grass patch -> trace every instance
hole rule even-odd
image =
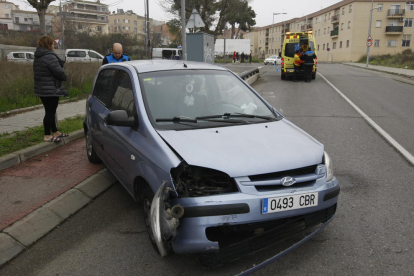
[[[40,99],[34,95],[33,64],[23,64],[7,61],[0,61],[0,99],[0,112],[4,112],[12,110],[41,104]],[[100,63],[71,63],[65,64],[64,69],[67,72],[68,78],[64,84],[68,91],[69,99],[80,99],[84,98],[90,93],[93,80],[97,71],[101,65]]]
[[[9,154],[29,147],[43,142],[44,132],[43,126],[37,126],[24,131],[19,131],[12,134],[4,134],[0,135],[0,157]],[[83,124],[84,116],[76,116],[78,117],[68,118],[59,122],[59,129],[61,132],[70,133],[83,128]]]
[[[369,64],[374,65],[384,66],[396,68],[414,69],[414,52],[410,49],[406,49],[400,53],[393,55],[388,54],[384,55],[374,55],[370,56]],[[359,63],[366,63],[367,56],[365,55],[358,60]]]

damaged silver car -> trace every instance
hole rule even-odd
[[[323,145],[285,118],[237,75],[225,68],[209,64],[195,62],[147,60],[108,64],[99,69],[86,105],[86,117],[84,123],[87,154],[91,163],[103,161],[136,201],[141,203],[150,240],[162,257],[172,253],[200,253],[200,261],[204,267],[216,267],[277,244],[291,237],[306,232],[308,233],[287,251],[275,252],[275,259],[304,242],[326,226],[334,217],[340,188],[333,174],[332,163]]]

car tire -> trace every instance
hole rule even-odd
[[[87,128],[86,130],[85,136],[86,144],[86,150],[88,159],[90,163],[97,164],[102,162],[98,155],[96,153],[92,144],[92,138],[89,130]]]
[[[154,196],[154,194],[151,188],[146,184],[142,192],[141,202],[145,224],[148,236],[151,243],[155,251],[159,254],[161,254],[160,253],[157,247],[153,233],[151,227],[151,221],[150,217],[152,200],[153,200]]]

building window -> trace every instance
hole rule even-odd
[[[328,31],[327,29],[328,35],[330,32],[330,27],[328,27]]]
[[[346,44],[346,48],[349,48],[349,40],[347,40]]]
[[[117,18],[115,21],[114,19],[114,21],[115,26],[118,22]]]
[[[326,28],[324,28],[324,34],[326,34]]]
[[[342,48],[342,41],[340,41],[339,48]]]
[[[349,5],[349,13],[353,12],[352,11],[352,5]]]
[[[327,14],[325,14],[325,20],[324,21],[328,20],[327,19]]]
[[[348,29],[350,29],[351,23],[351,21],[348,21]]]
[[[344,23],[341,23],[341,30],[343,30],[343,27]]]
[[[336,49],[336,42],[333,42],[333,49]]]
[[[134,21],[134,26],[137,26],[137,21]]]
[[[381,23],[382,21],[381,20],[377,20],[376,23],[376,28],[380,28],[381,27]]]
[[[403,35],[402,42],[402,46],[405,47],[410,47],[410,45],[411,35],[409,34],[405,35]]]
[[[6,19],[7,18],[10,18],[10,15],[9,14],[5,14]]]
[[[318,44],[317,49],[319,52],[319,46]]]
[[[319,24],[321,21],[321,16],[319,16]]]
[[[374,40],[374,47],[379,47],[380,40]]]
[[[102,26],[97,26],[97,31],[101,32],[102,30]]]
[[[405,18],[404,25],[404,27],[412,27],[413,23],[413,18]]]
[[[397,40],[388,40],[387,43],[387,47],[396,47],[397,45]]]
[[[130,23],[130,20],[128,20],[124,19],[123,22],[126,23]]]
[[[19,17],[15,17],[15,23],[19,23]]]
[[[399,24],[397,20],[390,20],[389,22],[389,26],[398,26]]]
[[[383,4],[378,4],[377,7],[377,11],[382,12],[383,10]]]
[[[325,50],[325,44],[323,44],[323,50]]]
[[[329,43],[327,43],[326,47],[328,50],[329,46]]]
[[[414,11],[414,1],[409,1],[407,2],[406,3],[406,11]]]
[[[137,28],[134,28],[134,33],[137,33]]]
[[[318,35],[320,36],[320,28],[318,31]]]
[[[342,15],[346,14],[345,13],[345,8],[342,8]]]
[[[28,22],[28,18],[24,18],[24,22]]]

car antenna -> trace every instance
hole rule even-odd
[[[184,63],[183,63],[185,68],[187,68],[187,65]]]

